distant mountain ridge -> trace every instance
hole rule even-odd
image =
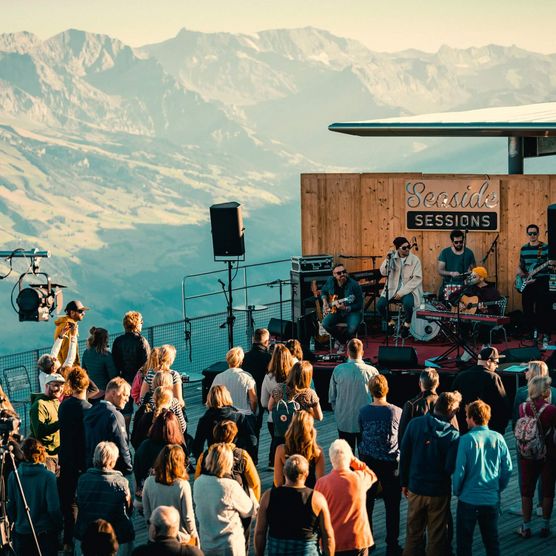
[[[4,249],[31,246],[51,250],[54,258],[44,263],[45,270],[69,285],[69,297],[81,297],[95,308],[97,324],[119,325],[122,312],[137,303],[153,323],[180,317],[179,282],[190,269],[203,270],[212,264],[207,207],[214,202],[237,200],[244,206],[250,260],[264,260],[299,252],[299,176],[300,172],[400,170],[414,169],[427,170],[504,171],[494,143],[463,144],[459,152],[455,142],[371,141],[331,134],[326,127],[333,121],[367,119],[436,111],[551,101],[556,93],[556,55],[543,55],[512,47],[488,46],[463,50],[443,47],[433,54],[413,50],[394,53],[373,52],[359,42],[310,27],[302,29],[274,29],[253,34],[201,33],[183,29],[169,41],[133,48],[111,36],[69,29],[45,40],[27,32],[1,34],[0,39],[0,220]],[[14,345],[30,345],[17,326],[2,328],[7,351]],[[10,309],[0,307],[5,324],[16,318]],[[34,327],[33,334],[43,333],[44,328]]]

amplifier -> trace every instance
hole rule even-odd
[[[320,255],[296,256],[291,258],[291,270],[295,272],[307,272],[319,270],[324,270],[331,271],[333,264],[333,256],[322,254]]]

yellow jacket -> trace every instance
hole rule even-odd
[[[66,315],[58,318],[55,321],[56,328],[54,334],[54,340],[56,340],[62,332],[65,326],[68,322],[74,325],[62,340],[62,344],[58,353],[57,358],[62,366],[63,365],[68,355],[70,343],[70,337],[74,336],[78,338],[78,323],[73,319]],[[78,365],[80,364],[78,349],[74,361],[74,365]]]

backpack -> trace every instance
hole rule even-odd
[[[294,413],[300,409],[299,403],[293,397],[291,401],[287,401],[287,396],[286,385],[282,383],[282,399],[280,399],[272,409],[272,419],[274,426],[274,437],[283,438],[291,422]]]
[[[514,434],[517,442],[518,452],[524,459],[535,460],[542,460],[546,455],[546,445],[544,435],[540,421],[540,416],[548,404],[545,404],[538,413],[533,402],[529,402],[534,416],[526,415],[527,401],[520,405],[523,416],[517,420]]]

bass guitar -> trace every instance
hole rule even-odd
[[[518,275],[517,274],[514,282],[514,286],[519,293],[522,293],[529,284],[535,281],[535,277],[539,272],[543,270],[549,265],[549,261],[544,262],[544,263],[530,271],[526,276]]]
[[[323,315],[322,314],[322,309],[320,303],[320,291],[317,286],[317,282],[313,280],[311,283],[311,291],[315,299],[315,307],[318,327],[314,335],[315,342],[321,344],[327,344],[330,340],[330,336],[324,328],[322,324]]]
[[[477,310],[480,308],[497,305],[501,305],[502,300],[498,300],[485,302],[480,302],[478,296],[469,296],[463,295],[459,302],[459,314],[476,314]],[[458,307],[456,306],[451,308],[451,313],[458,313]]]

